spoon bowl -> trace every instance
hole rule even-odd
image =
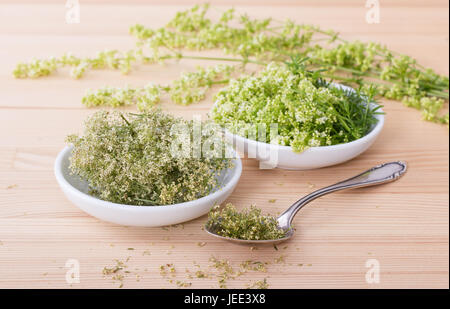
[[[286,236],[285,237],[274,240],[248,240],[235,238],[227,237],[219,235],[212,229],[206,226],[205,227],[205,231],[210,235],[226,241],[228,241],[239,244],[243,245],[258,244],[271,244],[275,245],[285,241],[288,240],[293,237],[294,233],[294,229],[290,229],[286,232]]]
[[[301,208],[310,202],[324,195],[338,191],[382,184],[394,181],[400,178],[407,171],[407,164],[402,161],[397,161],[395,162],[385,163],[374,167],[353,177],[337,183],[315,191],[298,200],[277,218],[278,226],[281,229],[287,231],[285,237],[277,239],[267,240],[248,240],[221,236],[216,233],[216,231],[205,226],[205,231],[212,236],[225,240],[240,244],[277,244],[285,241],[293,237],[294,233],[292,226],[293,219]]]

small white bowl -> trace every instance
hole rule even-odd
[[[225,130],[225,137],[228,142],[233,144],[237,149],[249,156],[249,149],[252,149],[251,153],[256,159],[264,163],[264,168],[272,168],[277,167],[282,169],[297,170],[306,170],[320,168],[339,164],[352,159],[364,152],[372,145],[380,133],[384,125],[384,115],[375,115],[378,121],[369,133],[363,137],[354,141],[347,143],[330,146],[311,147],[300,153],[294,152],[290,146],[286,146],[264,143],[242,137],[231,133]],[[380,108],[378,111],[383,112]]]
[[[354,141],[347,143],[329,146],[311,147],[300,153],[294,152],[290,146],[285,146],[260,142],[237,135],[224,130],[226,140],[241,152],[246,154],[248,157],[255,158],[262,163],[261,168],[272,168],[277,167],[282,169],[295,170],[307,170],[320,168],[339,164],[352,159],[364,152],[372,145],[380,133],[384,125],[384,114],[378,114],[374,116],[378,121],[373,127],[370,132],[363,137]],[[338,84],[332,84],[337,87],[353,91],[355,90],[350,87]],[[370,102],[371,107],[374,108],[379,105]],[[381,108],[377,112],[383,112]]]
[[[237,153],[233,161],[234,167],[223,172],[219,178],[220,188],[211,194],[193,201],[171,205],[159,206],[138,206],[119,204],[101,200],[88,194],[89,190],[88,183],[76,175],[71,175],[69,168],[69,159],[71,155],[72,146],[67,146],[60,152],[55,161],[54,170],[57,182],[69,200],[82,210],[89,214],[102,220],[122,225],[131,226],[141,226],[152,227],[176,224],[194,219],[207,213],[214,205],[222,203],[234,191],[242,172],[242,163]]]

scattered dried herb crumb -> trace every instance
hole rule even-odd
[[[201,266],[195,261],[192,262],[196,270],[190,270],[189,268],[185,268],[184,275],[184,279],[180,279],[174,280],[176,271],[174,264],[165,264],[160,266],[160,273],[170,284],[175,284],[179,287],[190,287],[193,283],[189,280],[200,279],[216,279],[219,288],[227,288],[230,280],[235,280],[239,277],[251,272],[256,272],[267,273],[269,266],[274,264],[270,261],[247,260],[239,264],[233,263],[226,259],[213,256],[211,256],[206,269],[201,269]],[[270,276],[266,276],[263,280],[256,281],[247,285],[247,288],[265,289],[268,288],[267,278]],[[278,263],[284,263],[284,255],[275,260]]]
[[[116,265],[112,267],[104,267],[102,272],[104,275],[108,275],[116,273],[121,270],[125,267],[123,263],[123,262],[117,260],[116,263]]]
[[[123,270],[128,267],[125,263],[117,259],[114,260],[115,264],[111,267],[107,267],[105,266],[102,271],[103,275],[106,276],[111,276],[111,279],[113,282],[118,281],[120,282],[119,288],[123,287],[123,281],[125,277],[123,274],[126,274],[131,273],[127,270]]]
[[[262,280],[256,281],[250,285],[249,284],[248,289],[268,289],[269,286],[267,282],[267,278],[265,278]]]
[[[206,272],[199,270],[195,272],[195,276],[198,278],[207,278],[208,276],[208,274]]]
[[[274,203],[278,200],[274,199],[269,199],[268,202],[270,203]]]
[[[249,270],[261,272],[267,272],[266,263],[265,263],[258,261],[247,260],[247,261],[241,263],[240,266],[242,270],[247,271]]]
[[[180,287],[185,287],[183,288],[189,287],[193,284],[189,282],[186,282],[177,280],[176,283],[177,286]]]
[[[308,188],[312,189],[312,188],[316,187],[314,186],[316,185],[309,182],[308,183]]]
[[[208,243],[204,242],[199,242],[196,244],[200,247],[203,247]]]
[[[159,267],[160,273],[162,276],[166,276],[170,274],[170,275],[174,276],[176,272],[175,266],[171,263],[170,264],[160,265]]]
[[[284,255],[280,255],[279,257],[275,259],[275,262],[279,264],[280,263],[285,263],[285,257]]]

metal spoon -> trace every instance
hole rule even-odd
[[[299,210],[304,206],[317,198],[330,193],[342,190],[378,185],[397,180],[407,171],[407,163],[400,161],[382,164],[374,167],[358,175],[330,186],[315,191],[307,195],[296,202],[277,218],[279,228],[287,231],[286,237],[274,240],[246,240],[220,236],[214,231],[205,226],[205,230],[211,235],[226,240],[243,244],[276,244],[290,239],[294,235],[294,230],[291,226],[292,220]]]

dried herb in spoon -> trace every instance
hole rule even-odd
[[[262,215],[261,210],[252,205],[251,208],[238,211],[233,204],[228,204],[224,207],[216,206],[210,211],[208,220],[206,224],[206,228],[213,230],[220,236],[246,240],[270,240],[282,238],[286,236],[287,231],[280,229],[276,218],[269,215]]]

